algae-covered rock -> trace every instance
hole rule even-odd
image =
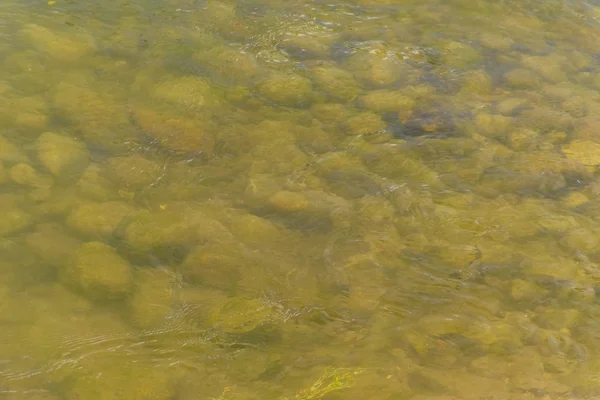
[[[304,106],[309,104],[312,100],[313,93],[312,90],[312,82],[308,79],[296,74],[275,74],[261,82],[258,87],[258,91],[261,95],[274,102],[286,106]]]
[[[211,320],[214,326],[223,331],[231,333],[242,333],[249,332],[261,325],[270,322],[274,314],[274,310],[268,305],[257,299],[246,299],[238,297],[232,297],[225,302],[218,305],[211,310]]]
[[[521,107],[526,106],[527,100],[523,98],[511,97],[501,101],[496,105],[496,110],[501,114],[505,116],[509,116],[513,114],[517,110]]]
[[[121,201],[110,201],[101,203],[84,203],[77,206],[71,213],[67,220],[67,224],[76,231],[87,235],[101,237],[110,237],[124,218],[133,216],[136,212],[136,207]]]
[[[116,97],[105,92],[100,92],[93,89],[86,79],[81,82],[62,82],[55,87],[53,100],[56,110],[60,116],[72,122],[86,140],[95,146],[107,150],[121,150],[127,147],[137,134],[133,128],[126,105]]]
[[[349,72],[331,65],[316,66],[312,71],[313,79],[317,87],[329,94],[334,99],[344,102],[350,101],[357,97],[360,91],[360,88],[353,75]]]
[[[215,74],[228,82],[247,82],[256,77],[259,73],[259,68],[255,58],[250,54],[241,49],[230,47],[216,46],[211,49],[206,49],[194,55],[192,58],[209,71],[209,73]]]
[[[309,231],[312,230],[322,231],[330,229],[335,220],[344,221],[344,216],[350,211],[350,203],[346,200],[340,197],[329,194],[325,192],[308,190],[301,192],[295,192],[283,190],[272,195],[268,200],[266,206],[274,212],[277,220],[281,217],[281,222],[292,228]]]
[[[65,266],[62,275],[63,282],[80,290],[88,297],[98,300],[117,299],[128,295],[132,287],[132,270],[128,262],[119,256],[114,248],[100,242],[86,242],[77,249],[71,262]]]
[[[472,67],[481,63],[482,57],[476,49],[466,44],[459,42],[451,42],[444,46],[443,62],[453,68],[465,68]]]
[[[61,176],[74,174],[83,170],[89,162],[89,152],[84,142],[75,139],[65,135],[61,135],[50,132],[41,134],[38,140],[38,158],[47,170],[57,177]]]
[[[501,50],[505,51],[510,49],[514,42],[511,38],[503,35],[490,32],[484,32],[479,39],[482,45],[490,49],[495,50]]]
[[[589,198],[584,193],[576,191],[577,192],[570,192],[567,196],[562,199],[562,203],[566,206],[570,208],[577,207],[589,201]]]
[[[566,232],[564,237],[562,238],[561,243],[568,248],[575,251],[591,252],[594,253],[600,250],[600,238],[597,233],[585,228],[575,228]]]
[[[137,268],[134,274],[135,289],[130,301],[131,320],[135,326],[145,329],[160,327],[171,310],[171,305],[173,301],[173,287],[175,283],[175,275],[171,272],[165,269],[155,268]]]
[[[510,87],[519,89],[535,87],[539,85],[539,76],[532,71],[528,69],[522,68],[517,68],[508,72],[504,75],[504,79]]]
[[[26,212],[16,207],[9,208],[3,208],[3,210],[0,214],[0,238],[25,229],[32,224],[33,220],[32,216]]]
[[[514,150],[531,150],[537,145],[540,140],[540,136],[537,132],[530,129],[525,128],[521,128],[515,130],[511,132],[508,139],[510,147]]]
[[[541,300],[548,292],[533,282],[520,279],[515,279],[511,281],[510,292],[511,296],[514,300],[519,301],[523,300],[530,301]]]
[[[411,111],[416,103],[412,98],[405,95],[401,91],[385,90],[376,90],[367,93],[359,98],[359,102],[363,107],[376,112],[394,112],[405,113]]]
[[[234,215],[228,226],[233,235],[245,244],[254,248],[268,248],[279,242],[285,235],[285,231],[281,227],[266,219],[252,214]]]
[[[119,197],[118,192],[114,185],[105,177],[105,172],[101,165],[94,163],[92,163],[83,171],[79,180],[77,183],[77,190],[85,197],[97,201],[107,201]]]
[[[232,242],[223,244],[209,244],[198,246],[191,250],[184,262],[181,265],[180,270],[184,278],[188,281],[223,290],[231,290],[235,288],[237,282],[241,277],[240,270],[259,261],[253,257],[251,252]]]
[[[269,198],[269,203],[277,209],[283,211],[290,212],[303,211],[307,210],[309,206],[309,202],[307,197],[303,193],[287,191],[279,191]]]
[[[76,375],[71,378],[72,382],[66,389],[66,400],[73,400],[157,400],[172,400],[176,393],[176,387],[172,377],[166,369],[143,363],[127,362],[124,356],[122,362],[115,362],[113,357],[98,361],[92,356],[91,360],[78,370]]]
[[[211,125],[210,121],[203,119],[196,118],[192,119],[150,108],[145,108],[139,107],[134,112],[134,116],[138,125],[162,146],[166,148],[179,152],[184,152],[203,153],[210,154],[214,146],[214,138],[212,134]]]
[[[15,144],[6,138],[0,135],[0,161],[8,164],[19,163],[27,161],[27,157],[21,149]]]
[[[44,391],[40,391],[38,394],[27,389],[24,389],[23,392],[16,392],[16,390],[12,393],[7,393],[5,400],[60,400],[59,395]]]
[[[10,110],[14,113],[14,121],[16,126],[36,131],[46,126],[50,117],[50,112],[46,100],[41,96],[31,96],[17,99],[14,103],[14,111]]]
[[[546,328],[558,331],[567,328],[571,328],[581,320],[582,314],[580,310],[572,308],[568,309],[558,308],[550,308],[536,315],[536,321],[542,326]]]
[[[39,172],[29,165],[24,163],[13,166],[9,171],[12,181],[18,184],[23,185],[30,186],[36,188],[47,188],[51,187],[55,183],[52,177]]]
[[[487,74],[483,71],[474,71],[466,75],[463,84],[461,88],[461,93],[466,94],[487,94],[491,91],[492,87],[492,78]]]
[[[3,163],[0,160],[0,185],[7,183],[9,180],[8,172],[7,171]]]
[[[575,161],[587,166],[594,167],[600,164],[600,144],[589,140],[576,140],[567,144],[562,147],[562,151],[569,160]]]
[[[564,69],[564,65],[567,63],[566,57],[556,54],[552,54],[548,56],[544,56],[522,55],[522,63],[524,66],[533,70],[551,82],[561,82],[568,81],[568,78]]]
[[[341,104],[333,103],[317,103],[312,105],[310,110],[313,116],[320,121],[326,124],[333,123],[337,123],[341,121],[344,121],[347,116],[350,115],[350,110],[345,106]]]
[[[346,124],[349,134],[356,135],[364,135],[373,134],[382,131],[386,128],[386,123],[382,120],[380,115],[372,112],[363,112],[352,117],[347,120]]]
[[[477,114],[475,118],[475,122],[478,133],[487,137],[497,138],[502,137],[506,135],[513,122],[512,118],[494,114],[482,113]]]
[[[152,95],[158,99],[175,104],[185,110],[201,110],[206,107],[214,106],[220,103],[220,98],[215,92],[207,80],[197,77],[190,76],[185,77],[170,79],[157,84],[152,91]]]
[[[58,61],[75,61],[84,56],[92,54],[96,49],[95,43],[92,37],[90,36],[80,28],[70,28],[68,32],[55,32],[48,28],[35,24],[28,24],[19,32],[37,51],[41,52]]]
[[[58,267],[71,257],[81,244],[79,240],[67,233],[60,225],[51,223],[45,223],[37,226],[35,231],[27,235],[25,239],[28,246],[39,258],[51,266]]]
[[[115,185],[125,188],[138,189],[146,187],[154,183],[159,177],[161,173],[161,168],[159,164],[151,160],[145,158],[137,154],[129,156],[113,157],[106,161],[105,167],[106,177],[115,183]]]
[[[406,65],[392,52],[379,45],[374,45],[370,51],[362,51],[350,57],[348,61],[349,68],[360,81],[373,86],[379,87],[393,84],[398,81],[405,81],[409,79],[409,72]]]
[[[180,246],[186,246],[192,243],[197,236],[194,227],[194,222],[189,220],[185,214],[179,212],[166,210],[162,210],[157,212],[147,212],[141,213],[134,217],[131,221],[124,229],[124,239],[129,247],[139,253],[146,253],[153,250],[164,249],[171,249],[171,251]]]

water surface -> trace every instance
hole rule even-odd
[[[394,0],[298,1],[244,0],[237,1],[141,0],[98,2],[5,0],[0,6],[0,391],[2,399],[73,400],[288,400],[292,399],[431,400],[594,399],[600,397],[600,177],[600,7],[591,1]]]

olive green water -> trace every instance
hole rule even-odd
[[[255,0],[3,1],[0,7],[0,399],[16,400],[343,400],[427,400],[598,399],[600,391],[600,3],[580,1],[454,0],[341,0],[337,2]]]

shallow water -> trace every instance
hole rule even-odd
[[[600,397],[600,177],[600,5],[586,1],[398,0],[319,2],[144,0],[98,2],[5,0],[0,6],[0,208],[0,394],[2,399],[73,400],[311,399],[416,400],[594,399]]]

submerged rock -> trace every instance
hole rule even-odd
[[[121,150],[136,142],[135,138],[138,134],[132,127],[127,108],[116,96],[95,90],[87,81],[75,83],[61,82],[55,87],[53,103],[60,116],[72,122],[75,127],[79,130],[88,143],[99,148],[112,151]]]
[[[121,201],[109,201],[101,203],[83,203],[73,210],[67,220],[69,226],[77,231],[87,235],[101,237],[110,237],[124,218],[133,216],[136,212],[136,207]]]
[[[125,188],[140,189],[148,186],[154,183],[159,177],[161,173],[161,169],[160,165],[137,154],[129,156],[117,157],[110,158],[106,163],[105,169],[106,177],[113,181],[116,185]]]
[[[31,225],[33,221],[32,216],[26,212],[16,207],[8,209],[4,208],[0,216],[0,238],[25,229]]]
[[[176,212],[164,211],[159,212],[146,212],[138,214],[124,229],[124,238],[127,244],[133,249],[144,254],[155,249],[189,245],[195,237],[193,225],[188,222],[185,214]]]
[[[133,114],[138,125],[152,138],[158,142],[161,146],[179,152],[201,153],[208,154],[212,153],[215,141],[212,132],[212,126],[207,117],[202,119],[196,118],[193,119],[178,115],[160,111],[150,108],[137,108]]]
[[[227,244],[209,244],[198,246],[191,250],[185,261],[181,265],[180,270],[184,278],[188,281],[206,286],[223,290],[231,290],[235,289],[237,283],[241,278],[241,269],[256,264],[259,260],[252,257],[252,253],[233,243]]]
[[[312,71],[313,78],[317,87],[324,91],[334,99],[344,102],[350,101],[357,97],[360,91],[360,88],[353,75],[349,72],[331,65],[324,65],[314,68]]]
[[[573,141],[563,146],[562,150],[566,157],[569,159],[590,167],[594,167],[600,165],[600,144],[589,140],[576,140],[578,141]]]
[[[194,55],[194,60],[198,62],[202,67],[206,69],[208,73],[214,74],[230,83],[232,81],[241,83],[248,82],[259,75],[259,67],[254,57],[241,49],[223,46],[219,47],[216,46],[212,49],[204,50]]]
[[[54,176],[59,177],[64,175],[68,176],[75,173],[80,172],[86,167],[89,162],[89,152],[84,142],[69,137],[50,132],[41,134],[38,140],[38,158],[47,170],[51,172]]]
[[[215,91],[208,81],[198,77],[188,76],[185,77],[170,79],[157,84],[153,87],[151,92],[154,97],[160,100],[174,104],[180,107],[184,110],[198,111],[208,107],[217,105],[221,102],[221,98],[215,92]]]
[[[510,87],[519,89],[530,88],[535,87],[539,85],[539,76],[532,71],[528,69],[521,68],[517,68],[508,72],[504,75],[504,79]]]
[[[167,369],[148,365],[146,363],[122,362],[115,363],[114,357],[103,360],[98,357],[92,357],[93,364],[87,360],[74,377],[71,385],[67,388],[65,399],[70,400],[118,400],[122,399],[135,400],[168,400],[173,399],[176,392],[175,384]]]
[[[36,231],[27,235],[25,240],[29,248],[45,262],[54,267],[59,267],[74,254],[81,244],[79,240],[70,235],[58,224],[46,223],[37,226]]]
[[[482,63],[482,58],[478,51],[475,48],[460,42],[451,42],[443,47],[444,51],[443,62],[451,67],[465,69]]]
[[[273,309],[258,299],[246,299],[239,297],[233,297],[228,299],[225,303],[219,304],[211,311],[211,321],[216,328],[229,333],[242,333],[249,332],[261,325],[271,321],[273,314]]]
[[[308,79],[296,74],[275,74],[258,85],[258,91],[261,95],[274,102],[284,106],[290,106],[295,107],[308,105],[312,100],[313,93],[312,90],[312,82]]]
[[[86,198],[96,201],[106,201],[118,198],[119,195],[117,190],[113,184],[105,177],[104,169],[98,164],[92,163],[82,172],[81,177],[77,183],[78,192]]]
[[[0,135],[0,161],[9,164],[23,162],[27,162],[27,157],[21,149],[15,144],[11,141]]]
[[[49,188],[55,183],[52,177],[45,174],[39,172],[29,165],[24,163],[13,166],[10,170],[10,176],[13,182],[21,185],[30,186],[36,188]]]
[[[164,324],[165,319],[171,310],[171,306],[174,299],[173,286],[175,283],[175,275],[171,272],[165,269],[155,268],[137,268],[134,274],[135,289],[130,301],[130,306],[131,318],[133,322],[137,327],[145,329],[157,328]]]
[[[371,112],[363,112],[352,117],[348,119],[345,123],[349,134],[356,135],[365,135],[372,134],[383,131],[386,127],[386,123],[382,120],[381,116],[375,113]]]
[[[407,66],[400,61],[396,54],[387,50],[381,46],[375,44],[371,49],[366,49],[350,57],[347,61],[349,68],[360,81],[372,86],[379,87],[390,85],[397,81],[405,81],[410,78]]]
[[[46,101],[42,96],[33,96],[29,97],[18,98],[14,103],[15,110],[11,110],[14,114],[14,122],[16,126],[34,131],[44,128],[47,124],[50,118],[50,111]]]
[[[37,51],[44,53],[50,57],[59,61],[76,61],[84,56],[92,54],[97,49],[93,38],[79,28],[72,28],[67,32],[55,32],[48,28],[35,24],[27,24],[20,32],[21,36],[25,38]]]
[[[132,287],[132,270],[128,262],[119,256],[114,248],[100,242],[87,242],[77,249],[71,262],[65,266],[62,272],[62,278],[64,283],[81,291],[87,296],[93,299],[102,300],[118,299],[128,295]]]
[[[411,111],[416,103],[412,98],[405,95],[401,91],[383,90],[375,90],[367,93],[359,98],[359,102],[363,107],[376,112],[394,112],[405,113]]]

